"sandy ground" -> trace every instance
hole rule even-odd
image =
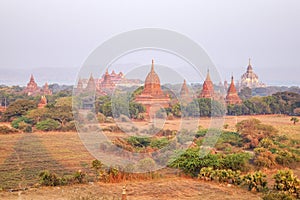
[[[147,181],[137,181],[111,184],[99,183],[90,183],[87,185],[78,185],[59,187],[52,187],[34,188],[26,191],[8,192],[0,192],[0,199],[13,200],[13,199],[22,200],[30,200],[32,199],[37,200],[41,199],[54,200],[74,200],[78,199],[91,200],[105,199],[110,200],[116,200],[121,199],[123,186],[126,185],[127,200],[172,200],[176,199],[181,200],[216,200],[220,199],[225,200],[233,199],[240,200],[247,199],[256,200],[261,199],[258,193],[248,192],[247,190],[230,185],[220,185],[216,183],[199,181],[199,180],[184,178],[170,178],[166,179],[162,179]]]

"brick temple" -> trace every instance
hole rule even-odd
[[[52,95],[52,91],[49,88],[48,83],[45,83],[45,84],[42,88],[38,87],[37,83],[35,82],[34,77],[35,76],[31,75],[29,82],[28,82],[26,87],[23,91],[23,93],[27,94],[28,96],[43,95]]]
[[[234,82],[233,76],[232,75],[231,82],[231,83],[228,90],[227,94],[226,99],[225,98],[227,104],[241,104],[242,102],[242,101],[238,95]]]
[[[152,64],[151,69],[147,76],[145,80],[144,87],[144,88],[141,94],[135,97],[135,101],[142,104],[146,107],[146,111],[149,116],[150,114],[150,117],[156,113],[160,108],[165,108],[169,106],[170,98],[168,95],[164,94],[161,88],[160,80],[158,74],[155,72],[154,67],[154,60],[152,60]]]

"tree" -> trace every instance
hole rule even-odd
[[[60,126],[60,124],[55,120],[51,119],[47,119],[45,120],[44,120],[40,122],[37,123],[36,126],[37,129],[43,131],[49,131],[58,130]]]
[[[28,111],[33,109],[37,107],[37,103],[31,100],[26,100],[20,99],[18,100],[17,100],[8,106],[7,110],[4,112],[3,116],[3,120],[6,121],[11,121],[13,118],[20,117],[23,115],[25,115]]]
[[[299,123],[299,119],[297,117],[293,117],[289,120],[292,121],[295,126],[298,121]]]

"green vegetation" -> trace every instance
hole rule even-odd
[[[259,97],[255,97],[249,98],[249,95],[243,99],[245,99],[241,105],[228,105],[227,108],[227,114],[230,115],[242,115],[265,114],[280,114],[295,115],[299,115],[297,109],[299,109],[300,105],[300,94],[291,92],[279,92],[272,95],[273,96]]]
[[[58,130],[60,126],[60,124],[56,121],[52,119],[47,119],[45,120],[44,120],[40,122],[37,123],[36,126],[37,129],[43,131],[51,131]]]
[[[1,126],[0,127],[0,134],[4,134],[17,133],[19,132],[17,129],[8,127],[8,126],[3,125]]]

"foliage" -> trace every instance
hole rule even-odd
[[[26,117],[22,116],[22,117],[17,118],[12,121],[11,124],[13,128],[19,129],[19,125],[21,121],[22,122],[28,124],[32,124],[33,122],[32,120]]]
[[[247,119],[249,120],[244,120],[240,122],[236,125],[237,131],[237,132],[241,134],[244,140],[245,146],[247,148],[253,148],[257,147],[259,143],[262,139],[267,137],[271,138],[276,136],[278,131],[273,127],[269,125],[262,124],[258,119]]]
[[[280,170],[273,176],[274,180],[275,178],[274,189],[280,191],[285,191],[293,195],[297,196],[297,198],[300,198],[300,181],[295,175],[294,177],[293,171],[289,170]]]
[[[74,175],[73,174],[74,180],[75,182],[80,183],[84,183],[85,181],[86,173],[85,173],[80,170],[76,171]]]
[[[227,169],[236,170],[234,171],[239,170],[245,171],[247,168],[249,163],[249,159],[251,158],[250,154],[246,153],[235,153],[233,154],[229,154],[225,156],[224,157],[221,162],[221,164],[222,168]]]
[[[37,123],[36,126],[37,129],[43,131],[51,131],[58,130],[60,128],[60,124],[55,120],[51,119],[47,119],[45,120],[44,120],[40,122]]]
[[[248,190],[251,191],[254,189],[258,192],[265,191],[268,189],[267,186],[267,184],[266,175],[259,171],[256,172],[252,174],[248,174],[243,177],[244,185],[246,185],[248,186]]]
[[[40,172],[39,176],[40,180],[40,183],[45,186],[55,186],[60,185],[60,180],[58,176],[54,173],[50,172],[47,170]]]
[[[242,97],[244,100],[242,104],[240,105],[231,105],[227,106],[227,111],[228,115],[242,115],[265,114],[279,114],[298,115],[297,110],[300,106],[300,94],[291,92],[280,92],[276,93],[271,96],[261,97],[256,97],[248,98],[249,96],[249,90],[244,98],[243,94]]]
[[[246,170],[247,168],[250,157],[249,153],[239,153],[224,155],[226,154],[212,154],[210,153],[203,156],[201,150],[198,148],[190,148],[185,151],[179,155],[169,161],[169,165],[170,167],[182,169],[184,172],[190,175],[195,176],[199,173],[202,168],[206,167],[210,167],[214,169],[221,169],[242,170]]]
[[[212,181],[215,180],[221,183],[228,183],[238,185],[240,185],[242,182],[241,172],[239,171],[234,171],[230,169],[228,169],[214,170],[213,168],[209,167],[205,167],[201,169],[199,175],[198,173],[198,178],[202,179],[203,180],[208,180]]]
[[[291,195],[285,192],[278,192],[270,191],[263,196],[263,200],[295,200],[295,198]]]
[[[7,121],[11,121],[13,118],[20,117],[23,115],[25,115],[28,111],[33,109],[37,107],[37,103],[31,100],[29,100],[19,99],[9,105],[5,112],[3,113],[2,120]]]
[[[198,98],[196,99],[195,99],[190,103],[182,108],[184,116],[191,116],[195,117],[200,116],[223,116],[225,113],[225,109],[224,105],[217,101],[211,99],[205,98]]]
[[[3,125],[1,126],[0,127],[0,134],[5,134],[16,133],[19,131],[17,129],[8,127],[8,126]]]
[[[299,123],[299,119],[297,117],[293,117],[289,120],[292,121],[295,126],[298,121]]]
[[[255,148],[254,150],[255,154],[254,159],[254,164],[259,167],[265,167],[269,168],[276,165],[275,156],[274,154],[267,149],[262,147],[258,148]]]

